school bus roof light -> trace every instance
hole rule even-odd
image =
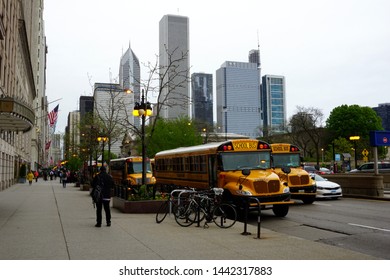
[[[231,145],[224,145],[223,148],[224,151],[229,151],[233,150]]]
[[[261,143],[259,145],[259,149],[269,149],[269,146],[267,144]]]

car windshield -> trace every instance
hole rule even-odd
[[[292,167],[299,167],[300,165],[300,155],[298,154],[273,154],[273,166],[277,168],[280,168],[285,166]]]
[[[228,171],[232,170],[249,169],[270,169],[270,152],[235,152],[233,153],[222,153],[222,160],[223,170]]]
[[[315,181],[326,181],[328,180],[319,175],[315,175],[315,179],[314,177]]]

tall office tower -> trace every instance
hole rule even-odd
[[[390,131],[390,103],[381,103],[383,104],[379,104],[378,107],[374,107],[373,109],[382,120],[382,125],[384,129],[385,130]]]
[[[120,61],[119,78],[119,82],[123,89],[130,89],[132,92],[129,97],[130,106],[134,107],[135,102],[140,102],[140,86],[141,80],[140,73],[140,64],[138,58],[132,50],[130,46],[129,46],[128,50],[123,54]],[[139,128],[140,126],[140,118],[132,118],[130,122]]]
[[[259,69],[255,63],[235,62],[227,61],[216,71],[217,105],[217,124],[221,133],[234,133],[244,135],[254,139],[258,136],[261,123],[260,102],[260,80]]]
[[[182,116],[190,117],[190,107],[189,72],[190,68],[189,45],[189,21],[188,17],[173,15],[166,15],[160,20],[159,27],[159,59],[160,75],[164,75],[164,80],[159,82],[164,85],[158,101],[163,104],[160,114],[161,117],[170,119]]]
[[[80,118],[82,119],[85,115],[87,113],[93,113],[94,102],[93,97],[94,96],[80,96],[79,100],[79,104]]]
[[[212,74],[198,73],[193,73],[191,77],[192,93],[193,102],[192,103],[192,118],[198,123],[202,126],[204,126],[207,128],[213,128],[213,83]]]
[[[109,137],[110,151],[118,156],[121,156],[121,149],[122,141],[125,136],[125,130],[134,118],[132,114],[134,108],[132,103],[134,98],[132,94],[127,94],[119,84],[105,83],[95,83],[94,88],[94,114],[98,115],[103,124],[104,129],[103,133]]]
[[[286,125],[286,101],[285,78],[282,76],[270,75],[266,75],[262,77],[262,94],[261,98],[263,113],[263,133],[268,136],[271,131],[274,133],[284,132]]]

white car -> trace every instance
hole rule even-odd
[[[317,187],[316,198],[329,198],[336,199],[340,197],[342,197],[342,189],[340,185],[334,182],[332,182],[325,178],[317,174],[313,174],[312,176],[316,183]]]

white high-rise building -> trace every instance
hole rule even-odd
[[[188,17],[173,15],[166,15],[160,20],[159,27],[159,57],[160,75],[165,72],[164,79],[161,84],[165,85],[160,96],[159,101],[163,104],[160,116],[167,119],[176,118],[182,116],[191,117],[190,106],[190,83],[189,72],[190,68],[189,45],[189,21]],[[171,63],[177,59],[177,63]],[[170,67],[167,72],[167,67]]]

